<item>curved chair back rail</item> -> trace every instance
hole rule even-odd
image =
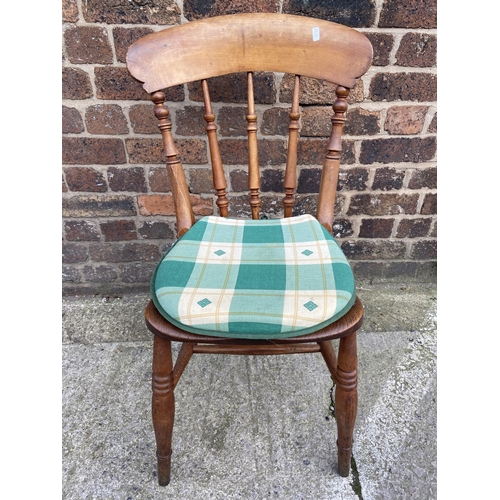
[[[372,61],[372,46],[364,35],[348,27],[327,21],[286,14],[258,14],[237,14],[204,19],[162,30],[144,37],[133,44],[127,53],[127,66],[131,74],[144,84],[145,91],[152,92],[180,84],[237,72],[270,71],[296,74],[329,81],[352,89],[357,79],[366,72]]]

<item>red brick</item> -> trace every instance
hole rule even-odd
[[[160,167],[154,167],[150,168],[149,175],[149,182],[150,188],[152,192],[167,192],[171,191],[171,187],[170,180],[168,174],[167,168],[164,166]]]
[[[403,187],[403,183],[405,175],[405,170],[397,170],[394,168],[384,167],[376,169],[374,180],[372,186],[372,190],[379,190],[388,191],[394,189],[400,189]]]
[[[421,169],[415,170],[412,174],[408,186],[411,189],[420,189],[424,188],[435,189],[437,188],[437,167],[430,167],[432,168]]]
[[[432,160],[436,152],[436,141],[435,137],[429,137],[423,138],[418,137],[414,138],[395,138],[383,139],[363,140],[361,146],[360,163],[365,164],[369,164],[377,162],[385,163],[400,162],[422,162]]]
[[[113,36],[116,55],[118,62],[125,63],[126,61],[126,55],[130,45],[144,36],[153,32],[151,28],[144,27],[132,28],[115,27],[113,30]]]
[[[192,168],[188,170],[189,176],[189,184],[190,192],[195,193],[210,193],[213,189],[213,181],[212,172],[211,168]]]
[[[264,135],[280,135],[287,136],[289,131],[288,129],[290,121],[289,117],[290,109],[275,107],[264,111],[261,125],[260,126],[261,133]]]
[[[173,198],[171,195],[140,195],[137,197],[140,214],[145,216],[160,215],[174,215],[175,213]],[[213,212],[213,204],[212,199],[204,198],[198,195],[191,195],[191,204],[195,215],[211,215]]]
[[[234,74],[211,78],[208,81],[210,96],[212,102],[240,103],[247,103],[247,73],[237,73]],[[273,73],[265,72],[254,72],[254,98],[255,104],[272,104],[275,100],[275,78]],[[203,102],[203,94],[200,82],[188,83],[189,96],[192,101],[199,102]]]
[[[228,137],[243,136],[247,136],[247,120],[246,122],[247,107],[241,107],[225,106],[220,109],[217,117],[217,121],[220,135]]]
[[[367,189],[367,185],[369,173],[367,169],[359,167],[357,168],[351,168],[347,169],[341,168],[339,175],[337,190],[340,191],[364,191]]]
[[[109,196],[103,195],[79,195],[68,198],[63,198],[62,203],[62,213],[63,217],[107,217],[136,216],[137,214],[135,204],[132,197],[121,195],[113,195]]]
[[[138,230],[139,235],[144,239],[151,239],[172,240],[175,236],[174,232],[168,223],[159,221],[144,221]]]
[[[348,110],[346,114],[346,121],[343,132],[347,135],[352,135],[356,136],[361,135],[374,135],[380,132],[380,111],[371,111],[360,108],[353,108],[355,109]]]
[[[429,193],[431,194],[426,194],[423,204],[421,208],[420,213],[424,215],[430,215],[437,214],[437,194],[435,194]]]
[[[393,35],[389,34],[381,33],[364,33],[370,41],[372,45],[373,49],[373,57],[372,66],[384,66],[389,65],[390,60],[389,57],[393,46],[394,40]]]
[[[327,150],[327,141],[325,139],[307,138],[298,141],[298,165],[322,165],[324,161]],[[347,165],[355,162],[354,141],[342,140],[342,146],[341,163]]]
[[[369,98],[375,101],[395,101],[399,100],[406,101],[436,101],[437,95],[437,79],[436,75],[425,73],[379,73],[374,75],[371,81],[370,86]]]
[[[92,87],[89,76],[86,72],[78,68],[62,68],[62,98],[75,100],[80,99],[85,99],[93,96]]]
[[[428,108],[427,106],[396,106],[388,109],[384,125],[384,129],[390,134],[397,135],[407,135],[418,134],[422,131]]]
[[[437,39],[435,35],[430,35],[423,33],[408,33],[403,36],[396,54],[396,65],[408,67],[432,67],[436,65]]]
[[[331,119],[333,115],[333,111],[331,107],[315,106],[305,107],[302,112],[301,120],[302,126],[300,132],[300,137],[329,137],[331,133],[332,127]]]
[[[180,10],[175,0],[155,0],[130,2],[129,0],[115,0],[112,2],[104,2],[101,0],[87,0],[81,4],[84,18],[87,22],[94,23],[123,24],[143,24],[174,25],[180,23]]]
[[[100,227],[103,234],[106,242],[113,241],[120,241],[137,240],[137,233],[135,223],[133,220],[114,220],[100,223]]]
[[[129,116],[133,131],[138,134],[154,134],[159,135],[160,133],[158,126],[158,121],[154,115],[154,105],[152,104],[140,104],[131,106],[129,112]]]
[[[79,18],[78,12],[78,8],[76,0],[62,0],[62,20],[65,22],[77,22]]]
[[[71,168],[64,168],[66,180],[68,187],[71,191],[96,192],[106,192],[108,188],[103,174],[98,170],[88,167],[69,167]]]
[[[99,241],[100,237],[96,227],[95,223],[88,221],[76,220],[78,221],[65,221],[64,224],[66,239],[68,241]]]
[[[78,26],[66,30],[64,33],[66,51],[69,61],[74,64],[109,64],[113,63],[113,56],[111,46],[108,39],[107,33],[103,28],[95,26]]]
[[[410,257],[414,259],[437,259],[437,240],[422,240],[414,243],[410,253]]]
[[[203,18],[228,14],[243,13],[266,12],[279,12],[279,0],[213,0],[209,2],[201,2],[198,0],[184,0],[184,16],[190,21]]]
[[[419,218],[415,219],[402,219],[398,226],[396,237],[399,238],[409,238],[424,237],[428,235],[430,227],[431,227],[432,219],[428,218]]]
[[[108,170],[108,181],[111,191],[147,192],[144,170],[142,167],[130,167],[124,168],[110,167]]]
[[[383,219],[374,218],[370,219],[362,219],[359,234],[359,238],[389,238],[391,235],[394,222],[394,219]]]
[[[204,108],[200,106],[187,106],[176,112],[176,126],[175,131],[177,135],[184,136],[194,136],[205,134],[206,122],[204,119]]]
[[[95,67],[94,69],[97,98],[111,100],[149,100],[149,95],[144,89],[141,82],[139,82],[133,78],[125,67]]]
[[[435,113],[430,124],[429,123],[428,132],[432,133],[436,133],[437,131],[437,113]]]
[[[283,140],[262,139],[258,141],[259,163],[261,166],[266,165],[279,165],[286,162],[286,148]],[[247,141],[243,139],[224,139],[220,141],[220,150],[223,163],[227,165],[238,165],[247,164],[248,160],[248,156]]]
[[[386,0],[383,4],[378,25],[381,28],[437,28],[437,9],[436,0]]]
[[[353,235],[354,231],[353,230],[351,221],[347,219],[335,219],[332,226],[332,235],[336,238],[345,238]]]
[[[127,121],[122,109],[119,105],[103,104],[97,104],[86,109],[85,120],[88,133],[95,134],[106,135],[127,134],[129,130],[128,129]]]
[[[143,242],[119,243],[91,244],[89,248],[90,257],[97,262],[132,262],[136,261],[153,262],[157,261],[161,256],[157,245]]]
[[[376,9],[374,0],[351,0],[348,2],[336,2],[321,0],[284,0],[283,9],[283,13],[303,15],[335,22],[352,27],[371,27],[375,19]]]
[[[361,215],[361,214],[374,216],[397,215],[408,214],[412,215],[416,213],[419,194],[355,194],[351,198],[347,215]]]
[[[79,111],[75,108],[71,108],[64,106],[62,108],[62,131],[64,134],[69,133],[81,133],[85,130],[84,127],[82,118]]]
[[[125,149],[122,139],[98,138],[76,137],[63,137],[62,154],[62,162],[65,164],[122,164],[126,162]]]
[[[130,163],[135,164],[154,164],[166,163],[166,158],[164,152],[162,139],[140,139],[126,139],[126,146]],[[175,141],[178,151],[180,160],[182,164],[206,164],[208,160],[207,155],[207,147],[205,141],[201,139],[182,139]]]

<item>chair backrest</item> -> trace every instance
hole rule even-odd
[[[159,128],[162,133],[168,171],[172,186],[179,237],[194,224],[194,216],[189,200],[189,191],[171,131],[172,125],[165,103],[164,89],[177,85],[202,80],[204,111],[217,204],[221,216],[226,217],[228,212],[227,186],[216,133],[217,128],[210,98],[208,79],[233,73],[247,72],[247,86],[248,183],[252,219],[260,218],[260,182],[257,134],[258,130],[254,99],[253,74],[259,71],[293,74],[295,78],[291,109],[289,115],[289,132],[284,184],[284,217],[291,217],[297,185],[297,145],[299,133],[299,96],[301,76],[325,80],[336,84],[336,100],[333,104],[332,131],[326,150],[318,199],[317,218],[328,231],[332,230],[334,205],[340,163],[342,127],[345,121],[349,91],[370,66],[372,58],[372,46],[365,36],[353,29],[331,22],[294,15],[261,13],[228,15],[196,21],[166,29],[143,37],[130,47],[127,56],[127,67],[134,77],[144,83],[145,90],[151,93]]]

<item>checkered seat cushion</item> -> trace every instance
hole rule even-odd
[[[235,220],[213,216],[203,217],[172,246],[157,266],[152,279],[151,288],[152,299],[159,312],[170,322],[188,332],[213,336],[255,339],[267,339],[291,337],[310,333],[335,321],[349,311],[355,300],[355,286],[352,271],[343,253],[333,238],[313,216],[304,215],[295,217],[271,220]]]

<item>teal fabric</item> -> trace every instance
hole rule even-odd
[[[212,216],[202,218],[169,249],[156,268],[151,283],[152,298],[159,312],[172,323],[189,332],[213,336],[256,339],[267,339],[291,337],[310,333],[335,321],[349,311],[355,300],[355,285],[352,271],[342,251],[333,238],[313,216],[303,215],[291,218],[268,220],[236,220]]]

